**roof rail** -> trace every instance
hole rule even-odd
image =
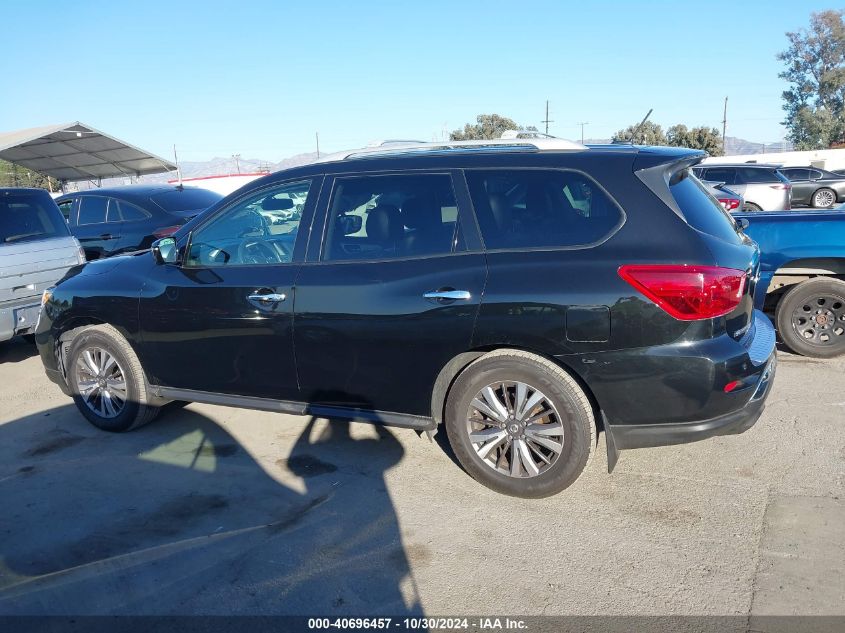
[[[580,151],[589,149],[584,145],[567,140],[555,138],[541,138],[537,139],[501,139],[416,143],[412,142],[406,143],[398,142],[383,146],[349,150],[328,155],[316,162],[331,162],[349,159],[366,158],[381,156],[434,153],[448,153],[454,151]]]

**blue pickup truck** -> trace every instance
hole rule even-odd
[[[828,358],[845,353],[845,204],[837,210],[825,211],[758,212],[733,214],[748,236],[757,242],[761,251],[760,277],[755,290],[755,305],[772,316],[782,342],[796,353],[808,356]]]

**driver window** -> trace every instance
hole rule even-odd
[[[240,201],[213,220],[193,233],[186,266],[203,267],[283,264],[291,261],[301,218],[310,189],[311,180],[304,180],[268,189]]]

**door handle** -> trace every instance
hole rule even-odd
[[[108,240],[114,239],[114,236],[111,234],[103,234],[99,236],[99,239]]]
[[[426,299],[430,299],[444,301],[467,300],[471,299],[471,293],[464,290],[445,289],[441,290],[427,292],[422,296]]]
[[[278,303],[286,300],[286,295],[283,293],[271,293],[267,294],[250,294],[247,298],[251,301],[258,302],[264,304]]]

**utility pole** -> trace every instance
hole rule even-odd
[[[545,124],[545,133],[548,134],[549,132],[549,123],[555,122],[549,119],[549,102],[547,99],[546,101],[545,120],[544,120],[540,122]]]
[[[321,158],[320,157],[319,140],[319,133],[315,131],[316,143],[316,147],[317,159]]]
[[[241,154],[237,153],[239,154],[232,154],[232,158],[234,159],[237,173],[240,174],[239,159],[241,155]]]
[[[581,129],[581,142],[583,145],[584,141],[584,129],[585,125],[589,124],[589,122],[579,122],[578,125],[580,125]]]
[[[726,116],[727,110],[728,97],[726,96],[725,98],[723,116],[723,139],[722,154],[725,155],[726,149],[726,124],[727,120]]]

